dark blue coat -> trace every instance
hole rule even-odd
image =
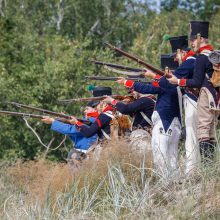
[[[193,78],[191,79],[187,79],[186,82],[186,86],[196,88],[206,87],[210,92],[214,98],[216,105],[218,101],[218,93],[217,88],[213,87],[213,86],[209,80],[210,77],[211,79],[213,72],[213,67],[211,62],[209,61],[207,56],[203,54],[199,54],[197,59],[196,60],[194,69]]]
[[[96,142],[96,141],[98,137],[96,134],[88,138],[81,134],[75,125],[66,124],[62,122],[58,121],[55,120],[52,124],[51,126],[51,130],[55,131],[62,134],[69,136],[72,141],[73,143],[74,141],[74,146],[76,149],[83,150],[88,150],[91,145]],[[95,118],[89,118],[90,121],[93,122],[95,121]]]
[[[196,58],[194,57],[190,57],[182,63],[174,72],[174,74],[177,78],[182,79],[180,78],[185,78],[189,79],[193,78],[194,69]],[[159,86],[164,89],[168,89],[176,87],[176,85],[173,85],[167,82],[166,78],[162,77],[159,83]],[[186,89],[183,91],[191,98],[195,101],[197,101],[197,97],[188,90]]]
[[[82,135],[88,138],[96,134],[102,139],[103,138],[103,134],[101,130],[102,129],[103,129],[105,133],[109,135],[110,133],[110,120],[111,122],[112,118],[103,113],[101,113],[95,121],[95,122],[92,123],[92,125],[88,126],[85,125],[79,126],[76,125],[77,128]]]
[[[120,113],[129,115],[133,117],[134,117],[133,128],[134,129],[139,127],[144,128],[151,125],[143,118],[143,117],[140,112],[143,112],[151,121],[151,117],[155,106],[155,101],[152,99],[148,97],[142,97],[138,99],[137,99],[131,103],[127,104],[126,104],[122,102],[117,102],[117,104],[115,106],[116,108]]]
[[[168,129],[174,118],[174,117],[178,117],[180,121],[180,111],[179,107],[178,96],[176,87],[173,88],[166,91],[163,89],[159,87],[155,87],[151,84],[146,84],[138,82],[135,82],[133,86],[134,90],[140,93],[145,94],[158,94],[155,110],[158,112],[162,121],[165,131]]]
[[[211,62],[209,61],[207,56],[203,54],[199,54],[195,62],[194,70],[192,79],[187,79],[186,81],[186,85],[187,87],[196,88],[200,88],[203,86],[207,87],[206,86],[208,82],[207,77],[206,79],[206,74],[208,74],[210,78],[212,76],[213,70]]]

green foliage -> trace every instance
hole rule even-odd
[[[150,23],[147,32],[141,32],[138,37],[134,41],[134,43],[132,48],[132,52],[143,58],[150,63],[158,67],[160,66],[159,62],[160,58],[160,54],[170,53],[171,49],[169,41],[166,40],[169,36],[165,33],[169,33],[170,36],[175,36],[184,35],[188,33],[188,23],[192,15],[186,12],[179,13],[179,10],[175,10],[170,14],[166,12],[163,12],[155,16],[155,17]],[[166,34],[165,36],[164,38],[164,34]]]
[[[187,11],[192,13],[195,14],[197,19],[205,20],[209,20],[219,9],[220,5],[220,1],[218,0],[187,0],[189,1],[181,0],[162,0],[161,3],[161,10],[164,10],[170,12],[176,9],[181,10]]]
[[[19,59],[15,64],[11,57],[2,64],[1,78],[0,82],[1,88],[1,101],[16,101],[22,103],[30,104],[55,111],[67,111],[76,115],[80,113],[78,104],[64,107],[59,104],[57,100],[66,98],[90,96],[87,90],[85,81],[83,76],[90,74],[96,69],[92,66],[86,68],[89,57],[94,55],[98,51],[88,51],[84,48],[88,47],[89,42],[80,43],[75,41],[64,39],[62,37],[54,35],[55,36],[46,36],[43,38],[38,38],[22,39],[21,45],[18,38],[11,42],[11,47],[15,47],[15,45],[20,44],[22,49],[16,52]],[[1,117],[1,135],[6,130],[11,131],[2,136],[1,144],[6,150],[15,149],[19,150],[18,157],[33,158],[41,148],[37,140],[29,130],[25,127],[23,122],[17,118],[9,118]],[[43,139],[47,144],[54,135],[48,132],[49,126],[45,126],[40,123],[32,122],[33,128],[34,126],[38,133]],[[18,110],[8,106],[2,106],[12,110]],[[3,150],[1,154],[6,154]]]
[[[74,1],[67,1],[64,6],[65,10],[61,27],[60,33],[71,38],[75,38],[80,39],[88,37],[92,40],[92,46],[98,46],[104,42],[108,41],[121,46],[126,47],[131,46],[132,41],[136,35],[140,30],[144,30],[147,26],[148,20],[146,15],[154,14],[149,8],[146,0],[141,3],[134,0],[122,0],[118,1],[112,0],[106,0],[86,1],[76,0]]]

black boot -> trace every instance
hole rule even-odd
[[[215,149],[215,145],[209,141],[201,141],[199,144],[200,148],[200,152],[202,161],[202,163],[207,164],[211,164],[209,163],[213,162]]]

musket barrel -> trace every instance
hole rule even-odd
[[[116,81],[120,79],[122,77],[116,77],[100,76],[86,76],[84,77],[88,80],[94,80],[109,81]],[[146,81],[148,80],[144,77],[128,77],[124,79],[128,80],[132,80],[138,82],[149,83],[152,81]]]
[[[94,101],[98,101],[103,100],[107,97],[105,96],[100,96],[96,97],[82,98],[69,99],[67,100],[58,100],[61,102],[71,103],[74,102],[80,102],[78,101],[83,102]],[[134,95],[110,95],[110,97],[117,99],[124,99],[124,97],[131,97]]]
[[[20,108],[24,108],[29,109],[31,110],[40,112],[51,115],[58,117],[64,118],[66,119],[70,119],[71,117],[70,115],[66,115],[66,114],[59,113],[44,109],[28,105],[18,103],[14,102],[7,102],[10,104]]]
[[[141,59],[124,51],[123,50],[112,45],[108,43],[104,43],[107,47],[125,56],[130,59],[135,61],[142,65],[143,65],[151,70],[156,73],[162,76],[164,75],[164,72],[161,70],[147,63]]]
[[[103,76],[85,76],[86,79],[91,80],[104,80],[111,81],[115,81],[121,78],[119,77],[109,77],[105,76],[107,77]]]
[[[97,65],[99,65],[111,67],[113,68],[125,70],[135,72],[145,72],[145,70],[140,68],[135,68],[127,66],[115,64],[111,63],[105,62],[94,60],[90,60],[91,62]]]
[[[102,98],[105,99],[102,97],[103,98],[99,97],[91,97],[87,98],[78,98],[63,100],[59,100],[59,102],[65,102],[69,103],[74,102],[82,102],[97,101],[102,100]]]
[[[0,114],[10,115],[14,116],[25,117],[36,118],[43,119],[44,116],[43,115],[39,115],[27,113],[15,112],[10,111],[6,111],[0,110]]]
[[[41,112],[49,115],[55,116],[59,118],[60,118],[62,122],[66,120],[62,120],[63,119],[70,120],[72,116],[61,113],[59,113],[44,109],[31,106],[27,105],[14,102],[7,102],[10,104],[20,108],[24,108],[29,109],[35,111]],[[79,119],[77,117],[77,120],[82,122],[83,123],[87,125],[91,125],[91,122],[87,120]],[[33,115],[34,117],[34,114],[27,114],[28,115]],[[22,114],[26,114],[27,113],[20,113]],[[45,116],[41,115],[39,115],[43,117],[42,118]],[[21,114],[19,113],[18,113],[16,114]],[[59,120],[58,118],[57,120]]]

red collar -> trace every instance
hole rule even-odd
[[[110,105],[108,105],[103,111],[103,112],[112,111],[115,109]]]
[[[208,50],[212,51],[213,49],[214,48],[210,45],[205,45],[207,46],[201,47],[198,49],[198,54],[199,54],[204,50]]]
[[[195,51],[194,53],[191,49],[183,58],[182,60],[183,62],[189,57],[191,57],[195,55]]]
[[[96,110],[96,112],[87,113],[86,116],[89,117],[97,118],[99,115],[99,114]]]

